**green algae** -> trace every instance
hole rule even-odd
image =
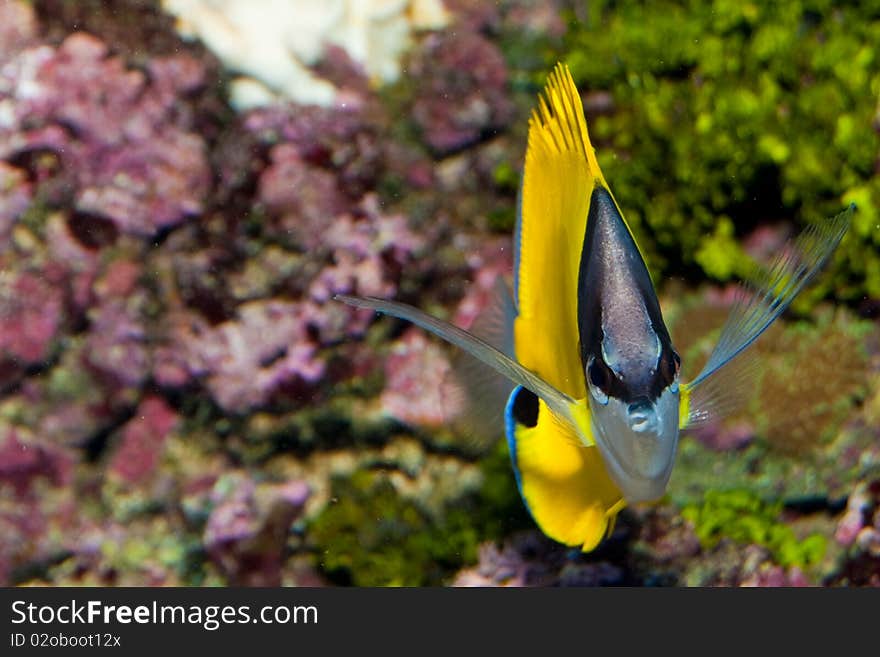
[[[724,537],[743,544],[756,544],[767,548],[780,565],[805,568],[819,564],[825,553],[827,539],[822,534],[814,533],[802,539],[798,539],[793,529],[779,520],[783,505],[778,502],[768,503],[756,494],[744,489],[709,490],[701,503],[684,507],[682,516],[694,525],[696,535],[704,547],[712,548]]]
[[[880,41],[880,14],[875,3],[833,3],[817,0],[783,3],[741,3],[733,1],[666,0],[649,4],[626,0],[590,3],[589,15],[571,18],[562,56],[583,92],[609,91],[616,109],[611,113],[588,118],[600,163],[623,210],[648,255],[654,275],[660,280],[672,273],[701,272],[720,281],[738,273],[735,251],[726,248],[760,223],[782,220],[806,224],[834,215],[852,201],[859,206],[851,231],[834,258],[831,275],[820,280],[807,298],[816,300],[832,291],[840,298],[854,303],[866,295],[880,297],[880,178],[874,173],[879,141],[875,130],[880,82],[880,62],[875,45]]]
[[[866,342],[877,330],[876,323],[858,319],[843,311],[827,312],[823,309],[814,314],[814,321],[794,322],[756,346],[758,356],[763,362],[763,370],[757,395],[751,409],[759,433],[773,446],[790,455],[808,456],[815,445],[822,445],[833,439],[847,420],[856,417],[859,405],[869,389],[880,384],[876,376],[871,377]]]
[[[331,502],[307,527],[307,535],[312,543],[318,567],[332,582],[362,586],[421,586],[441,584],[458,569],[476,562],[478,545],[487,540],[498,539],[513,529],[530,525],[530,521],[521,503],[504,445],[500,443],[481,463],[483,483],[478,493],[448,502],[439,514],[432,513],[418,502],[401,497],[384,474],[374,470],[359,470],[350,477],[337,477],[332,481]]]

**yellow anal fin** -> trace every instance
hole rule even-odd
[[[547,536],[566,545],[579,547],[584,551],[592,551],[613,527],[614,519],[624,504],[619,491],[608,476],[596,447],[587,447],[579,442],[575,429],[557,421],[544,403],[540,400],[537,425],[530,427],[514,422],[512,447],[515,451],[514,458],[517,467],[522,495],[536,523]]]

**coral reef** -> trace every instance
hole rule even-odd
[[[381,397],[382,407],[395,418],[412,426],[438,427],[461,413],[460,399],[445,393],[445,384],[452,375],[450,365],[439,346],[429,341],[421,330],[410,329],[393,345],[385,362],[385,388]]]
[[[141,57],[135,68],[96,37],[83,33],[61,34],[57,47],[40,40],[38,19],[26,3],[5,3],[2,97],[0,217],[3,237],[2,347],[4,460],[3,480],[15,491],[3,518],[10,529],[3,553],[3,582],[40,578],[96,583],[291,582],[300,565],[287,572],[286,532],[304,502],[291,475],[266,485],[246,472],[236,494],[211,495],[225,468],[218,439],[236,445],[235,424],[216,413],[246,416],[270,401],[294,412],[330,382],[357,374],[357,367],[328,363],[326,347],[365,332],[371,316],[328,301],[337,292],[393,296],[402,271],[424,244],[400,214],[385,213],[374,190],[385,166],[385,153],[377,138],[385,119],[356,110],[279,106],[235,119],[224,134],[213,131],[217,115],[201,94],[213,65],[187,55]],[[294,184],[299,176],[306,182],[325,181],[326,206]],[[205,434],[198,423],[200,408],[216,418],[216,435]],[[198,442],[191,470],[178,455],[186,441]],[[213,188],[211,166],[225,188]],[[89,502],[74,512],[71,505],[80,497]],[[193,128],[209,125],[204,139]]]
[[[278,586],[281,582],[281,573],[288,529],[308,498],[308,487],[301,482],[256,486],[250,479],[230,473],[217,482],[213,501],[215,505],[207,522],[203,542],[209,555],[232,584],[263,586]]]
[[[728,2],[592,3],[587,13],[560,0],[444,1],[397,0],[381,3],[330,2],[312,26],[278,20],[269,32],[237,27],[249,52],[212,54],[206,11],[265,9],[266,3],[162,2],[188,18],[206,45],[180,38],[171,15],[152,0],[0,0],[0,562],[0,585],[444,585],[477,586],[691,585],[766,586],[879,584],[880,346],[878,329],[876,42],[878,19],[860,5],[846,2],[830,12],[813,2],[754,7]],[[569,61],[579,82],[603,170],[648,254],[687,380],[704,361],[733,297],[732,287],[693,287],[707,275],[722,284],[778,252],[798,222],[811,222],[853,199],[861,209],[828,275],[753,350],[763,367],[748,383],[754,397],[737,416],[684,436],[666,498],[626,509],[603,546],[587,556],[543,538],[522,502],[502,439],[501,404],[459,385],[460,354],[416,328],[332,301],[340,293],[396,298],[479,333],[500,279],[511,281],[511,243],[528,113],[549,64],[558,58]],[[229,77],[267,74],[260,88]],[[258,58],[291,49],[258,72]]]
[[[83,231],[90,232],[89,222],[109,221],[120,232],[149,236],[200,212],[211,182],[202,138],[189,130],[191,121],[174,106],[178,97],[191,92],[203,84],[203,65],[184,55],[153,60],[146,72],[128,69],[120,58],[111,56],[106,44],[86,33],[73,33],[56,49],[46,46],[26,48],[8,57],[0,81],[0,100],[7,118],[0,127],[0,159],[23,163],[37,180],[47,176],[34,194],[45,194],[49,203],[73,205],[84,223]],[[49,154],[59,162],[40,164]]]
[[[195,308],[169,307],[169,322],[164,328],[155,376],[161,384],[177,388],[194,378],[203,380],[217,403],[226,410],[241,413],[265,404],[279,388],[298,382],[308,385],[318,382],[324,372],[324,360],[316,353],[321,346],[364,333],[369,315],[329,301],[334,294],[345,293],[380,296],[394,295],[395,283],[393,272],[403,266],[421,242],[408,229],[402,217],[380,215],[374,198],[367,196],[357,208],[360,216],[340,215],[324,228],[322,243],[310,251],[307,258],[279,254],[279,258],[292,261],[286,278],[298,288],[296,301],[285,301],[275,298],[254,298],[235,307],[219,322]],[[166,278],[177,278],[178,283],[170,283],[166,295],[170,300],[184,294],[192,278],[197,280],[206,263],[195,254],[191,263],[173,262],[163,258],[162,267],[179,270],[176,276],[170,272]],[[267,276],[255,271],[251,280],[241,280],[245,298],[266,293],[252,287]],[[285,285],[285,280],[274,279],[272,285]],[[184,270],[191,265],[198,269],[191,274]]]
[[[164,446],[169,433],[178,421],[176,413],[159,397],[148,397],[141,401],[132,419],[127,422],[122,429],[120,443],[116,449],[108,466],[109,477],[117,479],[123,486],[135,486],[149,480],[155,473],[160,464]]]
[[[504,127],[511,117],[511,106],[507,94],[507,72],[500,50],[488,40],[474,32],[457,31],[432,35],[414,57],[410,64],[411,74],[420,79],[419,92],[413,107],[413,116],[427,143],[436,153],[445,154],[471,144],[488,132]],[[454,110],[450,112],[449,99],[454,99]]]
[[[458,572],[451,586],[464,587],[505,586],[513,587],[536,586],[608,586],[626,584],[626,573],[622,567],[608,561],[588,561],[576,553],[553,544],[535,531],[515,535],[500,546],[490,542],[479,545],[479,559],[477,565]]]
[[[880,586],[880,503],[880,480],[861,481],[850,494],[845,511],[838,522],[834,536],[835,540],[847,550],[845,560],[837,575],[832,578],[832,583],[840,585],[861,585]]]

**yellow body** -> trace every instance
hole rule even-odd
[[[591,436],[583,368],[580,361],[577,315],[578,272],[591,194],[596,184],[607,188],[589,139],[580,96],[566,67],[560,65],[552,72],[538,109],[531,116],[522,188],[520,240],[517,279],[517,315],[514,326],[514,350],[517,361],[578,402],[574,411],[582,436]],[[521,492],[535,521],[548,536],[562,543],[591,551],[612,527],[615,516],[624,506],[622,495],[606,471],[598,449],[578,438],[571,428],[555,421],[541,400],[537,426],[516,425],[510,438],[520,476]]]

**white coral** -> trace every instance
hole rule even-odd
[[[232,103],[240,110],[270,102],[278,96],[306,104],[331,105],[337,100],[337,91],[333,85],[315,75],[309,68],[321,58],[327,46],[332,44],[345,50],[352,59],[360,64],[374,83],[394,81],[400,74],[400,58],[410,44],[412,31],[422,29],[435,29],[443,26],[448,18],[440,0],[163,0],[164,9],[178,18],[178,30],[186,36],[200,38],[221,60],[229,70],[249,77],[236,82],[232,88]]]

